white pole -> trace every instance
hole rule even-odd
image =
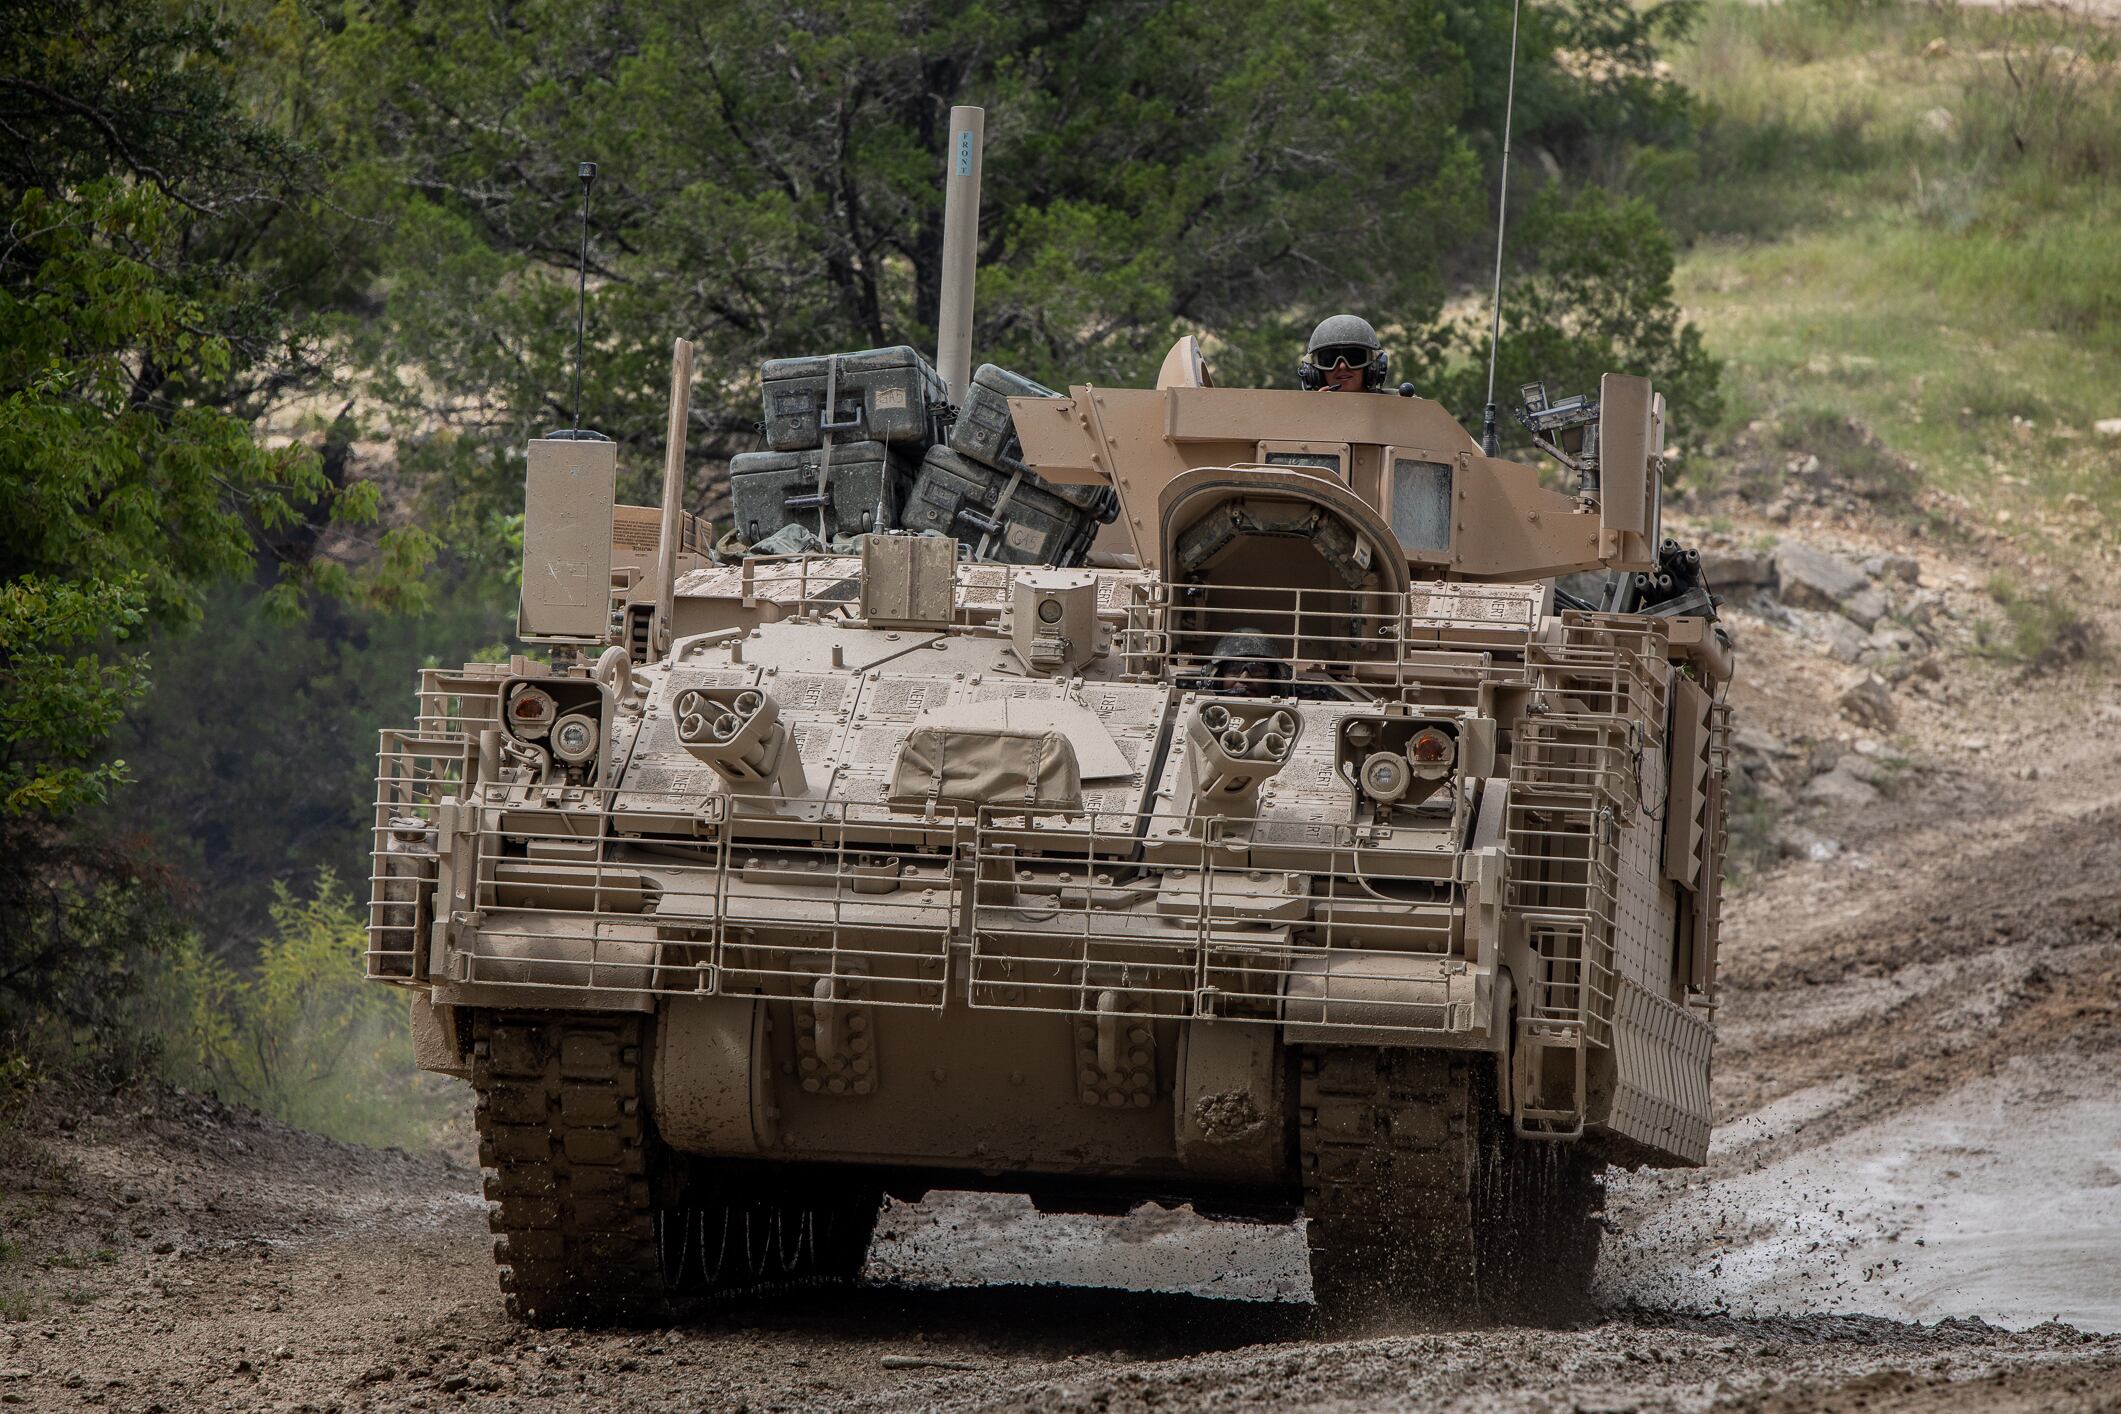
[[[658,655],[669,646],[674,612],[674,592],[679,546],[689,413],[690,386],[693,376],[694,349],[691,342],[680,337],[674,341],[661,515],[658,546],[658,571],[656,608],[650,652]]]
[[[945,209],[938,333],[937,368],[947,387],[948,401],[962,407],[971,378],[971,330],[977,247],[984,130],[984,109],[960,104],[951,110],[949,146],[946,155]]]
[[[1498,226],[1492,304],[1491,340],[1483,430],[1483,454],[1493,457],[1497,454],[1499,442],[1494,394],[1501,316],[1500,299],[1507,211],[1507,187],[1514,102],[1514,78],[1521,0],[1513,0],[1512,23],[1498,201]]]

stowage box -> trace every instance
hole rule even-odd
[[[1010,397],[1058,398],[1059,393],[989,362],[978,367],[948,438],[950,448],[975,461],[1010,472],[1027,471],[1008,403]]]
[[[917,446],[929,439],[930,405],[943,401],[945,386],[931,365],[910,345],[846,353],[772,360],[762,365],[762,394],[767,444],[773,451],[798,451],[819,448],[826,425],[823,416],[829,374],[834,387],[831,429],[837,442],[871,441]]]
[[[1067,567],[1079,563],[1094,536],[1101,500],[1084,506],[1058,493],[1084,491],[1102,497],[1103,487],[1056,487],[1027,472],[1006,472],[973,460],[943,445],[928,450],[902,516],[902,526],[909,531],[934,531],[954,536],[972,548],[976,557],[1002,563]]]
[[[833,446],[825,488],[819,487],[822,450],[752,452],[735,456],[730,463],[731,496],[737,534],[747,544],[755,543],[793,522],[818,532],[822,506],[826,538],[885,530],[895,525],[911,471],[910,462],[895,449],[877,441],[857,441]]]

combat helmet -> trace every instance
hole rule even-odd
[[[1248,627],[1222,634],[1215,642],[1209,654],[1209,684],[1214,686],[1236,673],[1256,674],[1261,686],[1272,687],[1286,684],[1290,679],[1290,669],[1281,649],[1272,638],[1257,629]]]
[[[1298,369],[1299,385],[1308,391],[1323,387],[1325,373],[1342,359],[1363,372],[1363,388],[1367,391],[1381,391],[1387,374],[1389,361],[1371,324],[1359,316],[1343,313],[1324,318],[1312,331]]]

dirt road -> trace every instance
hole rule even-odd
[[[1901,691],[1889,744],[1870,743],[1836,696],[1853,676],[1770,607],[1736,616],[1746,650],[1739,709],[1811,772],[1821,752],[1875,765],[1871,796],[1806,787],[1790,857],[1738,888],[1730,908],[1716,1076],[1718,1135],[1704,1170],[1615,1177],[1600,1321],[1575,1330],[1401,1330],[1327,1340],[1312,1326],[1299,1236],[1291,1229],[1212,1225],[1152,1208],[1118,1220],[1038,1217],[1019,1201],[949,1194],[889,1212],[863,1289],[767,1299],[681,1329],[645,1334],[524,1331],[500,1314],[475,1172],[443,1156],[355,1150],[187,1096],[138,1099],[51,1117],[0,1159],[0,1315],[1,1402],[33,1408],[134,1410],[705,1409],[810,1407],[1121,1408],[1255,1404],[1500,1410],[2121,1409],[2121,955],[2121,699],[2109,670],[2085,664],[2032,678],[1939,646],[1944,667],[1921,692]],[[1944,601],[1983,568],[1925,563]]]

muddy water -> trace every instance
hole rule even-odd
[[[1801,1091],[1719,1130],[1708,1169],[1698,1174],[1616,1174],[1609,1184],[1621,1230],[1609,1237],[1597,1287],[1604,1305],[1795,1317],[1827,1311],[1919,1322],[1968,1317],[2018,1330],[2057,1320],[2090,1332],[2121,1332],[2121,1089],[2108,1074],[2025,1062],[1933,1102],[1795,1153],[1778,1153],[1861,1082]],[[946,1192],[913,1207],[894,1204],[882,1224],[869,1275],[921,1287],[1021,1284],[1170,1292],[1238,1300],[1302,1302],[1310,1296],[1302,1236],[1297,1227],[1221,1223],[1151,1207],[1122,1218],[1039,1214],[1021,1197]]]

